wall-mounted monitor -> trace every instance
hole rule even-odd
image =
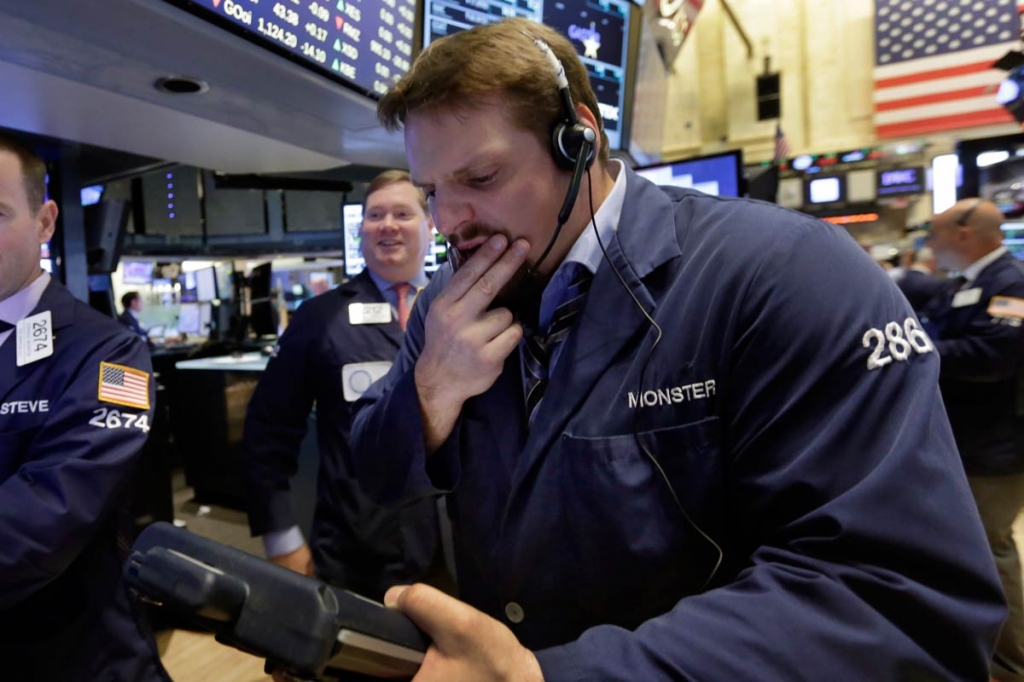
[[[839,176],[816,177],[807,181],[806,203],[813,205],[834,203],[839,202],[844,200],[843,178]]]
[[[597,100],[610,148],[614,150],[628,150],[632,115],[634,81],[638,56],[642,16],[635,4],[629,0],[491,0],[426,0],[424,7],[423,43],[425,48],[433,40],[476,26],[511,17],[523,17],[554,28],[571,41],[588,72]]]
[[[924,193],[926,186],[926,177],[924,168],[918,167],[909,168],[878,170],[878,178],[877,193],[878,197],[899,196]]]
[[[154,262],[134,261],[125,261],[122,266],[122,280],[124,284],[141,285],[151,284],[153,279],[154,266]]]
[[[414,55],[416,14],[416,0],[287,0],[255,2],[250,0],[205,0],[201,3],[193,0],[165,0],[173,4],[369,96],[378,97],[408,70]]]
[[[659,164],[638,168],[635,172],[656,184],[694,189],[710,195],[737,197],[741,195],[741,182],[743,170],[742,152],[738,150],[720,154],[693,158],[681,161]]]

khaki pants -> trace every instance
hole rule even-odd
[[[1011,529],[1024,503],[1024,473],[1006,476],[970,476],[969,481],[995,561],[1009,609],[1009,613],[998,638],[992,665],[992,676],[1003,682],[1024,682],[1024,593],[1022,589],[1021,563]]]

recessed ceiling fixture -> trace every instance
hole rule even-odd
[[[167,76],[159,78],[155,81],[154,85],[159,91],[171,94],[201,94],[209,91],[209,86],[206,82],[196,78],[184,76]]]

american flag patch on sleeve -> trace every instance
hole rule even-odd
[[[98,400],[105,402],[147,410],[150,406],[149,397],[149,373],[128,367],[105,362],[101,362],[99,373]]]
[[[1016,318],[1024,318],[1024,299],[1002,296],[996,296],[991,299],[987,312],[993,317]]]

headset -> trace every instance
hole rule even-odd
[[[649,363],[663,335],[661,327],[635,296],[625,279],[610,259],[597,227],[593,199],[593,188],[590,170],[595,154],[596,131],[580,122],[574,107],[563,65],[546,42],[523,32],[541,50],[556,76],[559,96],[565,116],[554,126],[551,136],[551,151],[556,163],[560,168],[573,171],[572,180],[558,216],[557,227],[547,247],[535,264],[535,270],[551,251],[571,213],[579,192],[584,171],[587,175],[590,222],[605,261],[646,320],[656,332],[656,337],[641,367],[639,378],[639,395],[643,393],[644,377]],[[664,482],[674,502],[686,521],[717,552],[717,560],[701,588],[701,592],[711,583],[722,564],[724,557],[723,549],[702,529],[695,523],[687,512],[659,461],[640,439],[638,429],[639,409],[633,418],[633,437],[638,447],[652,463]]]
[[[536,270],[550,253],[571,213],[577,199],[584,172],[588,173],[595,156],[595,147],[597,134],[594,129],[580,122],[573,103],[563,65],[545,41],[533,37],[523,32],[541,51],[555,74],[560,102],[563,110],[563,118],[556,123],[552,130],[550,142],[553,159],[559,168],[573,171],[572,178],[557,219],[557,226],[549,244],[533,266]]]

